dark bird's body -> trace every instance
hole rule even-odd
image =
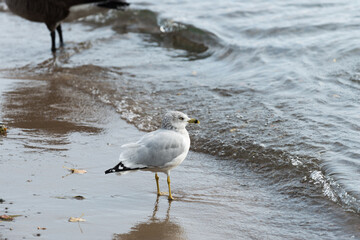
[[[110,0],[106,1],[102,0],[5,0],[6,3],[10,10],[17,15],[31,21],[45,23],[51,34],[52,44],[52,51],[56,51],[55,42],[55,30],[57,30],[59,35],[60,44],[63,45],[62,31],[61,26],[61,21],[65,19],[69,15],[70,11],[69,12],[70,7],[77,5],[89,3],[99,3],[100,6],[112,8],[120,8],[129,5],[128,3],[121,1]]]

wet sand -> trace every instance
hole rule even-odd
[[[1,198],[6,201],[0,205],[2,214],[21,215],[12,222],[0,222],[2,238],[18,239],[96,239],[132,239],[142,235],[150,236],[155,233],[156,238],[175,234],[175,239],[183,239],[183,227],[171,219],[171,207],[166,198],[156,199],[154,176],[148,173],[138,173],[121,176],[111,175],[105,176],[103,171],[116,163],[119,154],[118,147],[129,140],[135,140],[143,134],[128,125],[106,107],[97,108],[97,103],[87,96],[75,94],[71,90],[42,81],[1,79],[2,103],[1,110],[2,120],[8,123],[9,129],[8,135],[0,138],[1,152],[0,170]],[[72,174],[64,167],[87,169],[87,174]],[[87,220],[79,224],[68,222],[69,217],[81,217]],[[83,200],[74,199],[73,196],[84,196]],[[176,193],[176,176],[174,176],[174,192]],[[37,230],[38,226],[47,230]],[[165,181],[165,177],[161,175],[161,180]]]
[[[0,205],[0,214],[21,215],[12,222],[0,222],[1,238],[16,239],[192,239],[195,237],[204,239],[222,237],[226,228],[221,231],[213,229],[213,221],[223,205],[211,199],[206,199],[207,183],[214,185],[211,178],[205,179],[206,172],[198,175],[207,164],[204,160],[209,157],[200,154],[190,153],[185,164],[173,171],[172,178],[173,195],[177,199],[169,204],[166,195],[157,199],[154,174],[146,172],[138,172],[121,176],[113,175],[105,175],[103,171],[117,163],[119,146],[129,141],[134,141],[144,134],[124,121],[106,105],[100,104],[91,97],[58,84],[54,81],[19,80],[15,79],[1,79],[1,118],[9,127],[8,135],[0,138],[1,151],[0,171],[1,193],[0,197],[6,201]],[[88,170],[86,174],[72,174],[64,167]],[[81,217],[87,221],[79,223],[68,222],[69,217]],[[160,175],[161,189],[166,190],[166,175]],[[191,178],[191,172],[195,173],[200,179]],[[231,238],[235,238],[233,230],[229,229]],[[84,200],[77,200],[74,196],[83,196]],[[47,229],[38,231],[38,227]],[[197,192],[190,192],[191,187]]]
[[[337,85],[338,70],[324,69],[324,64],[343,54],[343,49],[352,49],[348,62],[357,62],[352,23],[334,25],[331,11],[339,9],[337,4],[324,6],[328,10],[319,15],[313,5],[303,8],[317,15],[295,33],[300,15],[294,14],[293,24],[279,31],[286,40],[282,46],[274,45],[280,22],[273,22],[268,28],[262,29],[256,19],[269,19],[265,11],[256,11],[255,19],[243,18],[241,11],[226,16],[212,3],[190,5],[157,2],[150,5],[144,2],[131,3],[133,8],[123,14],[96,9],[85,9],[63,24],[66,45],[55,54],[51,54],[48,31],[44,25],[27,21],[8,12],[4,2],[0,0],[0,29],[7,36],[0,39],[0,119],[10,127],[8,135],[0,138],[0,198],[6,201],[0,204],[0,214],[21,215],[12,222],[0,222],[0,239],[354,239],[360,239],[359,201],[344,191],[337,197],[333,189],[343,189],[337,182],[327,181],[324,177],[335,176],[356,180],[356,165],[349,164],[351,170],[324,172],[322,159],[311,159],[319,146],[333,148],[341,132],[344,140],[358,122],[354,117],[353,124],[328,107],[332,103],[349,116],[347,110],[357,112],[357,69],[337,59],[345,69],[340,77],[349,83]],[[104,170],[117,164],[120,145],[137,139],[143,135],[135,126],[144,131],[155,129],[159,124],[156,120],[165,109],[181,110],[200,120],[202,124],[188,127],[193,140],[192,149],[213,155],[190,152],[188,158],[172,172],[172,188],[175,199],[170,205],[166,197],[157,198],[154,175],[148,172],[139,172],[122,176],[104,174]],[[176,15],[172,10],[188,13],[189,5],[194,19],[182,19],[185,31],[177,31]],[[329,24],[331,31],[323,37],[323,24],[314,29],[313,22],[320,18]],[[65,167],[88,170],[87,174],[70,174]],[[287,34],[301,37],[304,46],[299,48]],[[317,109],[312,106],[325,107],[331,114],[318,117]],[[68,222],[69,217],[81,217],[87,220],[79,224]],[[318,134],[318,128],[327,125],[322,131],[333,135],[333,140]],[[345,29],[345,38],[335,38],[330,33],[338,33],[337,29]],[[161,26],[176,26],[167,34],[159,34]],[[165,175],[160,175],[162,191],[167,189]],[[210,49],[203,54],[195,51],[203,44]],[[338,125],[327,124],[332,118],[327,116],[340,116],[337,120]],[[312,125],[298,120],[298,116],[320,124]],[[347,147],[339,149],[341,156],[348,156]],[[332,45],[324,46],[324,38],[334,40]],[[334,52],[334,56],[320,54],[324,49]],[[350,144],[350,153],[357,150],[355,141]],[[297,158],[298,150],[305,150],[304,158]],[[280,7],[275,13],[288,13],[288,9]],[[285,149],[285,155],[278,154],[277,146]],[[316,51],[308,55],[309,46]],[[75,196],[82,196],[84,200],[76,200]],[[309,79],[300,83],[295,79]],[[355,180],[351,185],[358,189]],[[28,36],[36,36],[30,42]],[[266,64],[260,59],[269,59]],[[319,99],[325,100],[313,105]]]
[[[340,210],[330,214],[327,210],[332,203],[320,205],[316,201],[307,209],[296,209],[291,203],[302,200],[294,196],[280,195],[274,200],[275,193],[253,173],[243,170],[241,163],[233,161],[219,161],[212,156],[191,152],[183,164],[172,172],[172,189],[175,200],[169,203],[166,196],[157,198],[154,174],[147,172],[137,172],[121,176],[113,175],[103,175],[105,170],[117,163],[120,145],[130,141],[135,141],[144,134],[122,120],[112,108],[81,92],[68,87],[55,80],[25,80],[2,78],[1,83],[1,118],[9,127],[8,135],[0,138],[0,166],[1,198],[6,201],[0,205],[0,214],[21,215],[12,222],[0,222],[0,238],[9,239],[267,239],[304,239],[296,235],[298,231],[306,231],[308,236],[332,238],[341,235],[346,238],[356,238],[356,216],[350,217]],[[320,218],[330,225],[334,216],[344,219],[346,226],[334,226],[332,231],[323,232],[315,219]],[[88,170],[86,174],[72,174],[64,167]],[[87,222],[73,223],[67,221],[71,217],[82,217]],[[160,175],[161,189],[166,190],[166,175]],[[77,200],[75,196],[83,196],[84,200]],[[349,235],[343,235],[346,227]],[[307,211],[314,211],[313,217]],[[38,227],[47,229],[38,231]]]

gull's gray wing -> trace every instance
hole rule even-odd
[[[171,130],[160,129],[160,130],[155,131],[147,134],[141,139],[137,142],[124,145],[121,148],[122,152],[121,152],[119,160],[128,168],[144,168],[161,167],[165,166],[165,164],[170,162],[174,159],[188,150],[188,145],[184,136],[184,135]]]

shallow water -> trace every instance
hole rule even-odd
[[[116,163],[119,147],[129,141],[134,141],[144,134],[119,119],[113,108],[98,102],[96,98],[58,82],[50,81],[0,79],[4,87],[2,97],[2,117],[10,123],[9,134],[1,139],[0,166],[1,197],[6,201],[0,205],[2,212],[11,215],[22,215],[13,222],[0,224],[1,232],[8,238],[62,239],[66,238],[95,239],[138,239],[145,235],[149,239],[308,239],[314,238],[335,239],[339,238],[350,239],[356,238],[358,233],[359,220],[356,214],[345,212],[330,201],[324,201],[322,194],[314,189],[311,197],[304,196],[301,191],[306,191],[307,185],[300,185],[295,190],[292,183],[278,182],[284,188],[289,188],[287,193],[281,192],[260,173],[250,170],[246,163],[236,160],[226,160],[205,154],[190,152],[186,161],[171,173],[173,193],[176,201],[169,203],[166,196],[156,199],[156,188],[153,174],[148,172],[138,172],[122,176],[104,175],[104,170]],[[70,174],[63,166],[81,169],[85,169],[89,172],[83,175]],[[67,223],[69,216],[76,217],[82,216],[87,222],[77,224]],[[160,174],[160,189],[166,189],[166,177]],[[84,200],[75,200],[74,196],[84,196]],[[47,230],[36,230],[44,226]]]
[[[0,61],[2,75],[9,77],[42,80],[47,87],[35,87],[16,91],[22,96],[42,88],[38,101],[44,101],[44,95],[48,95],[47,102],[62,96],[62,90],[57,96],[52,93],[58,89],[69,89],[92,97],[131,124],[144,131],[157,129],[162,113],[169,109],[181,110],[200,120],[202,125],[189,128],[193,151],[211,155],[208,165],[193,172],[194,178],[205,177],[216,182],[220,179],[229,184],[213,185],[198,190],[209,203],[220,201],[218,196],[223,196],[224,206],[218,209],[228,220],[225,225],[236,224],[228,234],[234,238],[245,229],[254,229],[242,238],[262,238],[257,229],[259,222],[264,223],[264,232],[275,231],[268,238],[295,238],[299,236],[333,238],[359,237],[360,192],[359,111],[359,63],[357,41],[360,37],[357,25],[360,4],[352,1],[308,2],[259,1],[241,2],[225,1],[220,3],[211,0],[198,3],[191,1],[159,1],[155,2],[133,1],[131,7],[125,12],[101,9],[89,6],[75,9],[72,16],[63,25],[66,46],[53,56],[50,52],[50,39],[46,27],[40,24],[28,22],[9,13],[4,4],[0,5],[1,32],[6,34],[6,38],[1,38]],[[54,147],[66,152],[67,129],[101,134],[92,126],[75,126],[70,122],[60,134],[65,144],[54,143]],[[1,117],[16,129],[23,129],[25,124],[9,114]],[[55,122],[46,120],[31,128],[48,131]],[[93,108],[84,109],[79,122],[89,122]],[[61,106],[54,105],[51,110],[38,108],[37,111],[61,111]],[[262,211],[269,213],[265,220],[258,217]],[[244,216],[244,222],[254,222],[254,226],[237,222]],[[294,228],[283,227],[290,221]],[[26,111],[35,107],[31,101]],[[10,108],[5,100],[2,108]],[[188,172],[180,170],[172,175]],[[243,193],[247,187],[251,195]],[[255,209],[253,217],[249,209]],[[212,172],[203,176],[205,170]],[[199,155],[194,159],[203,160]],[[189,190],[184,187],[184,195]],[[258,199],[254,207],[254,197]],[[305,226],[300,229],[293,226]]]

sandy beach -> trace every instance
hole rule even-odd
[[[185,192],[186,184],[178,174],[174,173],[173,180],[174,195],[177,199],[172,206],[165,197],[156,198],[154,174],[139,172],[119,177],[115,175],[105,176],[103,171],[117,162],[119,146],[128,141],[134,141],[143,134],[125,122],[105,107],[97,108],[97,103],[91,98],[75,94],[68,89],[59,89],[52,85],[53,91],[46,92],[49,86],[47,82],[26,80],[1,79],[2,103],[2,119],[6,119],[9,127],[7,136],[1,137],[1,166],[0,170],[1,196],[5,201],[1,206],[1,214],[20,215],[12,222],[0,222],[1,234],[7,239],[61,239],[137,239],[141,236],[148,236],[148,239],[187,239],[184,226],[171,216],[178,202],[198,202]],[[71,174],[64,166],[69,168],[86,169],[86,174]],[[81,217],[87,221],[79,223],[68,223],[69,217]],[[161,187],[166,188],[165,176],[160,175]],[[82,196],[84,200],[77,200],[74,196]],[[38,226],[47,230],[37,230]],[[176,211],[182,212],[181,207]]]
[[[20,80],[14,79],[1,79],[1,97],[2,101],[1,116],[9,128],[7,136],[1,136],[1,165],[0,169],[1,197],[5,201],[1,206],[1,214],[18,215],[13,222],[0,222],[1,234],[4,239],[162,239],[219,239],[229,234],[230,238],[242,237],[234,235],[240,226],[235,221],[229,226],[222,226],[221,222],[230,220],[232,209],[227,207],[223,199],[229,198],[230,202],[238,201],[222,195],[229,190],[222,191],[221,185],[226,183],[226,178],[214,175],[216,169],[209,166],[212,157],[191,152],[186,162],[172,173],[173,194],[176,199],[172,202],[168,201],[166,196],[157,198],[154,174],[146,172],[138,172],[122,176],[104,175],[104,170],[115,164],[119,153],[118,149],[121,144],[138,139],[144,133],[129,125],[108,107],[85,95],[50,81]],[[72,174],[64,167],[87,170],[85,174]],[[87,222],[73,223],[67,221],[71,217],[82,217]],[[162,190],[167,188],[165,175],[159,175]],[[78,200],[75,196],[82,196],[83,200]],[[218,219],[220,213],[224,219]]]
[[[1,78],[1,118],[9,126],[8,134],[0,138],[0,166],[1,198],[6,201],[0,205],[1,214],[20,215],[10,222],[0,221],[2,239],[243,239],[284,238],[284,228],[288,228],[287,235],[296,236],[297,222],[303,223],[305,228],[311,229],[316,224],[315,220],[303,219],[302,213],[309,210],[293,208],[291,204],[296,198],[289,200],[288,196],[281,196],[282,203],[272,198],[273,192],[268,190],[263,182],[259,182],[256,174],[243,170],[242,164],[229,161],[221,161],[208,155],[191,152],[183,164],[172,172],[172,187],[175,200],[169,203],[166,196],[157,198],[154,174],[147,172],[137,172],[121,176],[104,174],[104,170],[117,163],[120,145],[130,141],[134,141],[144,134],[124,121],[108,106],[85,94],[67,87],[56,81]],[[315,213],[325,221],[332,221],[323,204],[323,210]],[[70,173],[67,168],[82,169],[88,172],[83,174]],[[161,189],[167,188],[165,175],[160,175]],[[86,222],[69,222],[69,217],[82,217]],[[357,220],[355,216],[345,220],[351,223]],[[340,229],[334,228],[334,233],[326,233],[336,235]],[[284,225],[286,221],[294,221],[294,224]],[[339,210],[336,214],[345,217]],[[357,230],[349,228],[350,233]],[[234,172],[234,163],[238,166]]]
[[[143,214],[148,210],[147,215],[151,216],[155,199],[153,177],[147,174],[139,175],[135,174],[119,178],[104,175],[104,170],[115,163],[118,155],[117,147],[127,140],[135,139],[142,134],[121,120],[113,121],[114,115],[107,112],[99,111],[94,103],[71,98],[70,94],[49,101],[48,94],[41,95],[30,90],[43,90],[47,88],[44,82],[24,80],[9,80],[1,79],[9,84],[1,90],[9,91],[2,98],[12,98],[11,105],[6,109],[2,108],[2,117],[6,119],[12,118],[8,135],[1,138],[2,145],[1,156],[1,196],[5,201],[1,208],[7,208],[7,214],[23,215],[12,222],[2,222],[2,233],[19,239],[24,238],[30,238],[41,234],[40,238],[46,239],[57,238],[69,239],[82,238],[93,239],[110,238],[112,233],[123,232],[137,222],[137,214]],[[87,173],[82,175],[72,174],[62,166],[86,169]],[[70,217],[78,217],[82,215],[88,221],[80,224],[67,222]],[[86,113],[93,112],[93,116],[86,116],[82,113],[87,108]],[[85,200],[77,200],[72,197],[82,195]],[[60,93],[56,91],[48,93],[52,96]],[[46,230],[40,231],[36,228],[45,226]],[[20,86],[20,89],[12,89],[13,85]],[[161,203],[167,204],[167,199],[162,199]],[[85,122],[87,118],[92,122]]]
[[[358,18],[355,10],[350,14],[348,9],[357,9],[358,3],[339,1],[333,4],[292,4],[282,1],[268,2],[230,1],[225,4],[210,0],[195,4],[189,0],[179,2],[167,1],[148,2],[134,0],[126,11],[108,10],[91,5],[78,7],[62,25],[65,44],[54,53],[50,52],[50,37],[45,25],[25,20],[11,13],[4,1],[0,1],[0,68],[0,119],[8,128],[8,134],[0,137],[0,215],[17,216],[11,221],[0,220],[0,240],[37,239],[51,240],[76,239],[151,239],[194,239],[198,240],[239,239],[335,239],[360,239],[359,141],[359,75],[357,39],[354,24]],[[146,133],[159,127],[162,114],[169,110],[181,110],[202,123],[187,127],[192,143],[186,160],[171,172],[171,186],[174,201],[169,202],[166,196],[157,197],[154,173],[140,171],[119,176],[114,174],[105,175],[104,171],[117,164],[122,144],[136,141]],[[161,191],[167,191],[166,175],[159,174]],[[81,218],[82,222],[69,222],[70,218]],[[342,20],[341,12],[351,16]],[[73,174],[70,169],[84,170]]]

